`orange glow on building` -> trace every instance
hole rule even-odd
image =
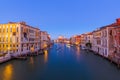
[[[78,45],[80,44],[81,40],[81,36],[77,36],[75,37],[76,41],[75,44]]]
[[[45,44],[44,43],[43,48],[47,48],[47,44]]]

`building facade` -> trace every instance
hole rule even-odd
[[[46,48],[50,45],[51,41],[50,36],[46,31],[41,31],[40,34],[41,37],[40,38],[41,44],[40,42],[41,49],[45,49]]]
[[[97,53],[100,53],[101,49],[101,31],[99,30],[95,30],[97,31],[93,31],[93,37],[92,46],[92,50]]]
[[[25,22],[10,22],[6,24],[0,24],[0,56],[3,57],[8,57],[10,58],[12,56],[16,56],[23,55],[33,52],[38,52],[36,51],[40,50],[41,46],[40,47],[41,41],[40,43],[41,38],[41,34],[40,36],[41,32],[40,29],[27,25]]]

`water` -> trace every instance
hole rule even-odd
[[[34,57],[30,57],[25,61],[17,60],[13,60],[3,64],[0,64],[0,80],[120,80],[120,69],[117,68],[116,65],[112,64],[108,61],[100,57],[95,55],[92,53],[91,52],[87,53],[84,51],[80,50],[80,48],[78,47],[70,47],[69,45],[59,44],[55,44],[48,50],[50,51],[45,51],[45,54]]]

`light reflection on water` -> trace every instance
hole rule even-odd
[[[30,57],[30,62],[28,62],[32,65],[34,65],[34,61],[33,57]]]
[[[13,69],[13,65],[9,64],[7,65],[6,65],[3,71],[3,80],[12,80]]]
[[[80,61],[80,57],[81,59],[80,54],[80,47],[78,46],[76,46],[76,55],[77,61]]]
[[[78,57],[79,55],[80,57],[80,47],[79,46],[75,47],[77,48],[77,53],[76,51]]]
[[[68,44],[65,46],[68,48],[70,48],[70,45]]]
[[[48,51],[46,49],[44,52],[44,62],[47,63],[48,59]]]

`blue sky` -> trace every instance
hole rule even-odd
[[[81,34],[83,33],[92,31],[97,28],[115,22],[115,19],[120,17],[120,0],[0,0],[0,23],[6,23],[10,21],[18,22],[19,21],[23,21],[27,22],[27,24],[37,27],[39,27],[41,30],[46,31],[51,35],[53,39],[57,38],[60,35],[64,35],[64,36],[69,38],[71,36],[77,34]]]

